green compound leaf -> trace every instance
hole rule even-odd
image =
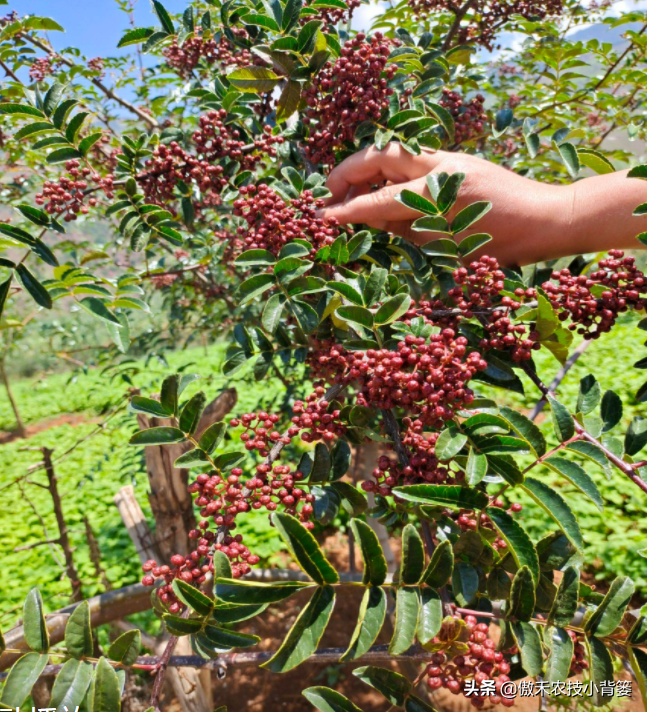
[[[496,507],[488,507],[485,511],[494,524],[501,537],[505,540],[514,559],[519,567],[527,566],[532,574],[533,582],[537,585],[539,578],[539,562],[536,550],[528,535],[518,522],[504,510]]]
[[[389,651],[391,655],[398,655],[407,651],[414,643],[417,626],[420,602],[417,587],[399,587],[396,593],[396,607],[394,631],[392,639],[389,646]]]
[[[339,575],[333,566],[329,563],[312,534],[293,516],[283,513],[275,513],[271,518],[281,537],[303,571],[320,585],[338,583]]]
[[[528,476],[525,480],[523,487],[528,494],[552,517],[566,536],[579,551],[583,550],[584,545],[582,533],[577,520],[569,505],[556,490],[536,479]]]
[[[384,590],[378,586],[370,586],[365,591],[360,607],[358,621],[348,648],[340,658],[340,662],[352,661],[364,655],[375,642],[383,625],[386,613],[387,598]]]
[[[77,606],[68,619],[65,630],[65,646],[69,654],[73,657],[79,659],[83,657],[92,657],[94,649],[91,627],[90,616],[90,609],[87,601],[83,601]]]
[[[369,525],[362,521],[357,519],[352,519],[350,523],[356,541],[360,548],[364,563],[364,568],[362,582],[365,585],[380,586],[384,583],[387,573],[387,563],[383,551],[376,534]]]
[[[428,564],[421,578],[420,583],[425,584],[435,589],[443,587],[450,579],[452,574],[454,563],[454,556],[452,546],[450,540],[446,540],[439,543],[434,551]]]
[[[316,650],[329,621],[335,602],[335,592],[331,586],[320,586],[315,592],[309,603],[301,612],[276,654],[268,661],[260,666],[275,672],[288,672],[309,658]]]

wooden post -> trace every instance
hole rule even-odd
[[[54,451],[44,446],[41,450],[43,456],[43,460],[45,472],[48,480],[48,489],[52,498],[55,515],[59,531],[59,542],[63,550],[66,567],[66,572],[71,584],[72,590],[71,601],[76,602],[83,600],[82,585],[74,562],[71,545],[69,539],[67,525],[63,512],[61,500],[57,485],[57,479],[51,458],[52,452]]]

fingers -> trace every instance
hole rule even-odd
[[[342,224],[357,223],[363,223],[372,227],[381,228],[386,223],[405,221],[420,217],[419,213],[403,205],[394,199],[404,188],[421,194],[424,188],[424,181],[418,180],[396,185],[389,185],[376,191],[350,198],[344,202],[329,206],[318,212],[320,216],[326,219],[335,218]]]
[[[422,177],[438,166],[445,156],[443,152],[425,152],[415,157],[396,143],[390,143],[381,152],[373,146],[358,152],[346,159],[330,173],[326,185],[333,195],[326,201],[329,205],[340,203],[346,199],[351,186],[370,186],[386,181],[401,183]]]

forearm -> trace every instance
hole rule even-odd
[[[597,176],[578,181],[567,188],[572,202],[566,233],[563,239],[569,248],[567,254],[606,251],[610,249],[640,248],[640,244],[636,239],[636,235],[647,230],[647,216],[634,216],[633,211],[639,204],[647,202],[647,182],[627,177],[628,170],[615,173]]]

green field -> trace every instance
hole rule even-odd
[[[27,440],[16,440],[0,446],[0,482],[4,507],[0,521],[0,549],[7,583],[0,604],[0,627],[6,630],[20,617],[20,606],[28,589],[37,584],[50,611],[68,603],[70,587],[57,560],[62,560],[60,549],[45,545],[18,552],[12,550],[58,536],[49,493],[29,481],[44,483],[42,470],[25,479],[28,468],[40,460],[40,453],[25,448],[52,447],[55,461],[82,438],[97,431],[97,425],[123,400],[129,384],[94,370],[72,376],[68,372],[15,381],[14,394],[26,423],[53,422]],[[142,466],[142,451],[128,446],[127,441],[136,424],[134,416],[123,408],[107,424],[55,464],[76,560],[87,596],[103,591],[90,559],[82,519],[87,515],[99,541],[104,569],[114,588],[138,581],[141,575],[139,560],[113,504],[114,493],[125,484],[133,484],[144,511],[148,513],[146,474]],[[596,465],[586,467],[601,490],[606,505],[604,513],[547,470],[536,470],[541,478],[564,491],[580,519],[595,577],[607,580],[617,573],[631,576],[645,596],[647,592],[647,562],[637,551],[647,547],[646,497],[620,473],[614,473],[610,482]],[[628,319],[617,327],[612,336],[592,344],[561,385],[559,395],[565,403],[574,407],[580,378],[592,371],[598,374],[603,389],[613,388],[625,402],[625,424],[646,409],[632,397],[641,383],[641,372],[631,367],[645,353],[643,332],[635,328],[635,321]],[[202,376],[187,393],[203,388],[213,398],[224,387],[235,385],[239,393],[238,413],[274,403],[280,409],[285,389],[278,379],[267,378],[260,384],[250,383],[241,374],[226,382],[220,373],[225,346],[216,345],[207,350],[196,348],[168,355],[169,369],[156,362],[136,362],[132,382],[145,393],[156,391],[164,375],[178,369]],[[264,513],[247,517],[239,530],[267,564],[281,546]],[[554,524],[536,506],[519,496],[526,508],[519,518],[535,539]],[[549,381],[560,366],[550,355],[541,353],[537,365],[543,380]],[[13,415],[3,389],[0,395],[0,425],[4,430],[14,427]],[[528,385],[526,397],[510,396],[510,401],[530,409],[536,400],[534,386]],[[554,440],[549,416],[540,423],[546,435]],[[60,423],[61,415],[79,414],[72,422]]]

